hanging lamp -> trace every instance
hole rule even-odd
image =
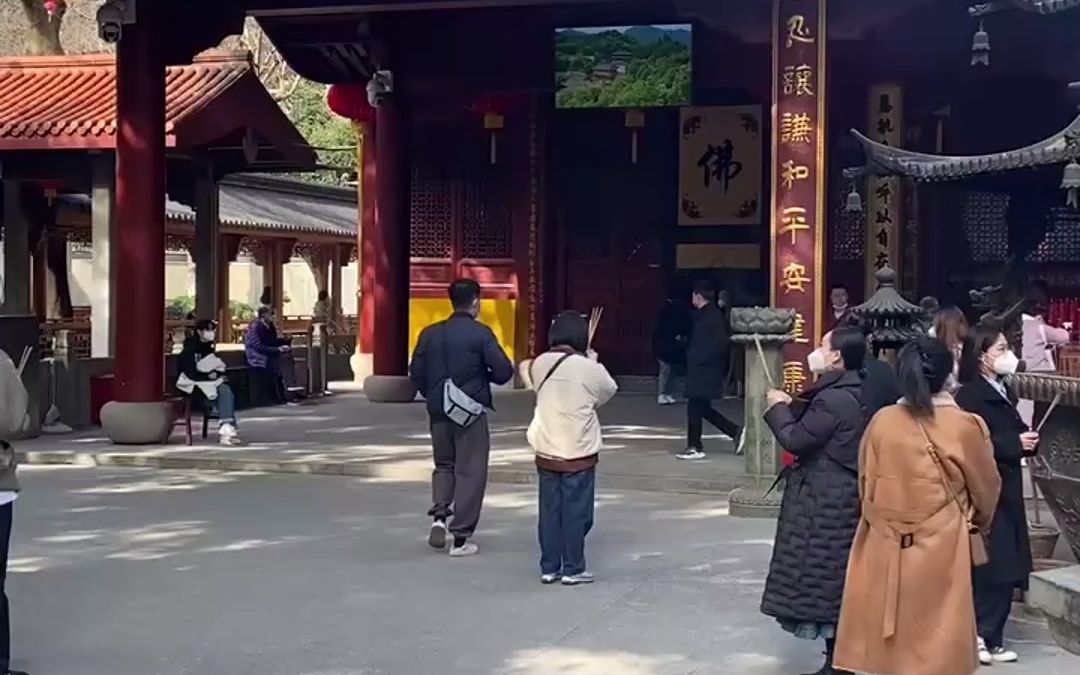
[[[1064,168],[1061,189],[1066,190],[1066,205],[1071,208],[1076,209],[1080,206],[1080,165],[1074,157]]]
[[[978,29],[973,36],[971,66],[989,66],[990,60],[990,41],[988,33],[985,29],[982,21],[980,21]]]
[[[854,180],[851,184],[850,192],[847,195],[845,205],[845,211],[849,213],[861,213],[863,210],[863,201],[861,195],[857,189]]]

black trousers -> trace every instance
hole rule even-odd
[[[13,515],[13,502],[0,506],[0,673],[6,673],[10,665],[10,638],[9,605],[6,593],[6,580],[8,557]]]
[[[428,514],[438,519],[452,518],[448,523],[449,532],[457,538],[468,538],[473,534],[477,526],[486,489],[490,443],[488,420],[486,415],[481,415],[474,423],[466,428],[446,419],[432,420],[430,426],[433,448],[434,470],[432,476],[432,508]]]
[[[974,598],[978,633],[985,641],[989,648],[1003,647],[1003,637],[1004,629],[1010,614],[1014,592],[1014,584],[998,584],[992,585],[976,583],[974,587]]]
[[[687,448],[703,449],[702,440],[703,421],[707,421],[723,433],[730,436],[736,444],[741,432],[741,427],[728,419],[712,407],[711,399],[706,398],[690,397],[687,404],[688,429]]]

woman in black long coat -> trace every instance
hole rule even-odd
[[[956,403],[965,410],[980,416],[989,428],[1002,487],[989,535],[989,563],[975,568],[973,573],[976,619],[979,634],[980,660],[984,665],[1017,661],[1017,654],[1003,647],[1003,633],[1010,611],[1015,588],[1027,589],[1029,575],[1033,569],[1023,491],[1021,459],[1036,453],[1038,434],[1030,430],[1016,411],[1017,396],[1004,382],[1005,377],[1015,372],[1019,361],[998,327],[978,325],[965,341],[960,370],[961,387],[956,396]]]
[[[844,326],[824,335],[819,348],[808,357],[808,366],[820,378],[795,401],[781,391],[768,391],[769,408],[764,417],[782,447],[796,456],[796,463],[785,472],[785,485],[770,568],[761,605],[762,612],[776,618],[784,629],[803,639],[825,639],[826,663],[817,673],[821,675],[833,674],[832,659],[850,548],[859,521],[858,450],[865,426],[862,371],[867,346],[862,330]]]

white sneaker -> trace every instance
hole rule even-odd
[[[540,580],[543,585],[551,585],[557,583],[562,579],[561,574],[541,574]]]
[[[692,460],[690,461],[704,460],[706,457],[705,453],[699,449],[693,448],[689,448],[682,452],[677,454],[676,453],[676,458],[682,460]]]
[[[478,546],[474,543],[466,541],[462,546],[451,546],[449,553],[449,557],[466,557],[476,555],[478,552]]]
[[[239,437],[238,433],[234,425],[229,423],[225,423],[220,426],[218,432],[219,440],[219,444],[225,446],[241,446],[245,444]]]
[[[740,456],[744,454],[746,437],[746,430],[744,427],[740,432],[735,448],[735,455]]]
[[[997,647],[989,650],[992,659],[994,663],[1013,663],[1018,661],[1018,654],[1012,650],[1007,650],[1003,647]]]
[[[596,580],[594,576],[591,572],[585,571],[578,574],[564,576],[560,579],[563,586],[573,586],[592,583]]]
[[[444,549],[447,541],[447,534],[448,530],[445,522],[440,520],[435,520],[432,524],[428,540],[429,545],[433,548],[440,549]]]
[[[676,402],[675,398],[669,395],[659,395],[658,398],[658,405],[665,406],[672,405]]]
[[[994,662],[993,657],[990,651],[987,647],[984,639],[980,637],[978,639],[978,653],[980,664],[984,666],[991,666]]]

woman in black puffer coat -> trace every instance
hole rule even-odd
[[[785,472],[785,486],[770,567],[761,607],[763,613],[775,617],[784,629],[803,639],[823,638],[826,643],[826,662],[817,675],[833,674],[832,657],[849,553],[860,515],[858,483],[858,450],[865,426],[862,371],[866,348],[865,339],[860,329],[845,327],[829,332],[808,359],[808,366],[820,378],[795,401],[781,391],[770,391],[765,419],[783,448],[795,455],[797,462]]]

